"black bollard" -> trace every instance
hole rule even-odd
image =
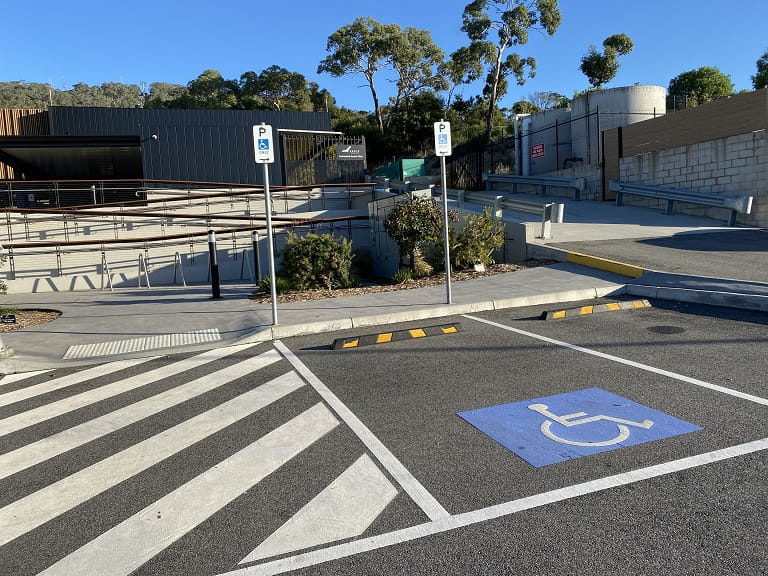
[[[212,298],[217,299],[221,298],[218,266],[216,250],[216,246],[215,231],[211,230],[208,232],[209,254],[212,289]]]

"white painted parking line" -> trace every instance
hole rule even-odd
[[[167,458],[254,413],[304,385],[302,381],[293,371],[194,417],[35,492],[0,509],[0,546],[5,544],[82,503],[134,476]]]
[[[647,371],[705,388],[762,405],[768,406],[768,399],[749,394],[736,390],[707,382],[669,371],[633,361],[616,356],[540,335],[474,316],[464,314],[463,317],[508,331],[588,354]]]
[[[622,486],[750,454],[768,449],[768,438],[648,467],[571,486],[465,513],[385,534],[371,537],[228,572],[218,576],[270,576],[317,565],[323,563],[407,542],[507,516],[523,511]]]
[[[211,350],[201,354],[125,379],[33,409],[11,416],[0,421],[0,437],[19,430],[118,395],[175,375],[242,351],[255,345],[248,344]]]
[[[351,466],[311,501],[239,563],[244,564],[279,555],[358,536],[362,534],[395,497],[398,492],[368,456],[364,455]]]
[[[346,424],[360,439],[377,460],[382,464],[387,471],[430,519],[435,520],[449,517],[449,513],[445,509],[407,469],[393,454],[331,390],[316,376],[309,369],[302,361],[280,341],[276,339],[273,343],[278,351],[284,356]]]
[[[157,357],[145,357],[140,359],[122,360],[100,365],[65,376],[16,390],[0,395],[0,406],[5,406],[68,387],[97,378],[149,361]]]
[[[37,576],[127,576],[244,493],[335,428],[340,423],[323,404],[316,405],[208,470],[91,541],[42,572]]]
[[[234,380],[279,361],[281,358],[276,351],[270,350],[246,361],[227,367],[166,391],[73,427],[1,455],[0,456],[0,479],[4,478],[111,433],[229,383]]]

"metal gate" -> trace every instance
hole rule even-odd
[[[365,181],[366,157],[365,140],[364,136],[346,136],[339,133],[315,132],[280,131],[285,185],[293,186],[306,186],[316,184],[355,183]]]

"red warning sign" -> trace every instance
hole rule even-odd
[[[544,157],[545,153],[545,146],[542,142],[541,144],[536,144],[530,147],[530,158],[539,158]]]

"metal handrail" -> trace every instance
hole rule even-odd
[[[175,286],[176,282],[177,265],[180,272],[183,287],[187,287],[184,275],[183,267],[180,254],[177,250],[174,255],[174,272],[173,281]]]
[[[110,291],[114,291],[112,284],[110,271],[106,256],[105,250],[102,249],[102,262],[101,285],[100,290],[104,291],[104,276],[106,270],[107,281]]]
[[[552,222],[562,222],[564,208],[563,204],[537,202],[518,199],[486,192],[470,192],[462,190],[457,191],[449,190],[447,195],[456,199],[460,208],[466,202],[470,202],[485,206],[491,207],[495,216],[500,217],[504,208],[514,211],[539,215],[542,219],[542,224],[540,238],[552,238],[551,226]]]
[[[142,286],[141,282],[142,270],[142,265],[143,267],[147,288],[151,288],[147,263],[143,254],[140,253],[138,261],[138,274],[137,272],[138,287],[141,288]]]
[[[255,283],[255,280],[253,272],[246,256],[247,254],[247,249],[243,249],[241,253],[242,255],[242,259],[240,273],[240,280],[243,280],[244,268],[247,267],[248,269],[249,275],[252,283]]]

